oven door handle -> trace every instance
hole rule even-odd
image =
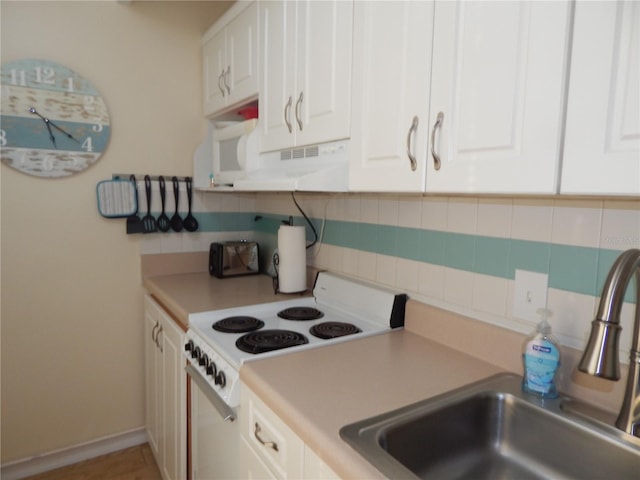
[[[206,396],[214,407],[225,421],[234,421],[236,418],[236,412],[224,402],[224,401],[210,386],[200,375],[198,371],[190,365],[185,365],[185,371],[197,385],[205,396]]]

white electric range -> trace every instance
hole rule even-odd
[[[247,478],[241,467],[239,422],[234,421],[240,414],[240,386],[239,371],[243,363],[312,348],[318,348],[338,342],[345,342],[371,335],[379,334],[404,325],[404,313],[407,296],[382,287],[322,271],[317,275],[313,296],[199,313],[189,315],[184,353],[188,361],[186,369],[190,379],[191,480],[218,478],[233,479]]]

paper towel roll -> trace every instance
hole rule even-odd
[[[279,291],[283,293],[288,293],[301,292],[306,290],[306,251],[305,226],[296,226],[280,225],[278,232],[278,254],[279,258],[278,275]]]

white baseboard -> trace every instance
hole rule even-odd
[[[147,442],[146,430],[142,427],[70,447],[46,453],[29,458],[10,462],[0,467],[0,479],[5,480],[16,480],[93,458]]]

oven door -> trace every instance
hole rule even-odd
[[[239,454],[240,432],[239,423],[236,419],[236,412],[225,403],[207,383],[196,369],[189,365],[185,368],[190,379],[191,401],[190,429],[191,433],[191,480],[240,479]]]

